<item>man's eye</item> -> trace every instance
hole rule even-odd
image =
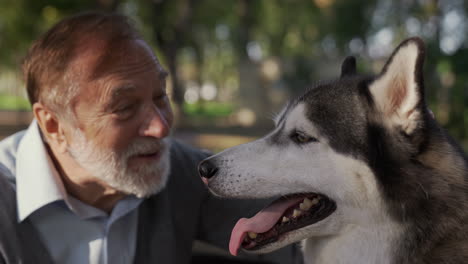
[[[134,106],[133,104],[129,104],[131,105],[126,105],[117,109],[116,112],[119,113],[123,113],[128,112],[132,110],[133,110]]]
[[[318,142],[318,140],[316,138],[309,136],[302,132],[296,131],[295,131],[291,134],[291,138],[295,143],[300,144],[304,144],[314,142]]]

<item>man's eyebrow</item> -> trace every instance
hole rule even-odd
[[[109,111],[120,101],[119,99],[123,97],[123,95],[127,94],[131,92],[137,88],[132,85],[123,85],[116,88],[112,91],[110,93],[110,97],[107,102],[107,103],[104,104],[103,108],[105,111]]]
[[[123,85],[118,87],[111,92],[111,101],[119,97],[123,94],[125,94],[133,91],[137,88],[135,86],[131,85]]]

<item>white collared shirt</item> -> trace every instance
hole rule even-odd
[[[25,133],[18,133],[4,140],[0,146],[0,170],[10,177],[16,177],[16,182],[18,213],[18,223],[29,218],[38,231],[43,241],[55,263],[82,264],[132,263],[135,253],[138,216],[137,208],[142,200],[133,196],[129,196],[119,201],[109,215],[105,212],[84,203],[67,194],[60,177],[47,152],[41,137],[37,123],[33,122]],[[15,144],[19,144],[16,155],[5,155],[4,149],[13,148]]]

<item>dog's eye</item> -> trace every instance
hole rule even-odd
[[[319,141],[315,138],[307,135],[303,133],[298,131],[294,131],[291,136],[291,138],[295,143],[299,144],[303,144],[313,142],[317,142]]]

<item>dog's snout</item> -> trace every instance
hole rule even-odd
[[[199,164],[199,168],[198,168],[200,176],[204,178],[208,179],[214,176],[218,170],[214,163],[209,160],[204,160]]]

